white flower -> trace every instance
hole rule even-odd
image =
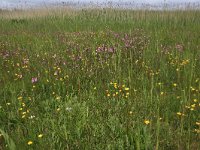
[[[70,107],[66,107],[66,111],[71,111],[73,109]]]

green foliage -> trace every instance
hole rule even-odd
[[[139,11],[103,9],[105,10],[80,10],[74,15],[49,16],[36,18],[14,19],[0,19],[0,102],[0,149],[105,149],[192,149],[199,149],[200,127],[200,52],[199,48],[200,22],[200,11]]]

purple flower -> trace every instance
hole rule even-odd
[[[31,81],[33,82],[31,83],[35,83],[39,80],[38,79],[37,77],[33,77]]]

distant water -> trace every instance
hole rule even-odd
[[[67,6],[75,8],[88,8],[92,7],[105,8],[110,7],[114,8],[135,9],[152,9],[159,10],[164,8],[167,9],[185,9],[189,8],[198,9],[200,8],[200,0],[170,0],[134,0],[136,1],[130,0],[0,0],[0,9],[6,9],[10,10],[15,9],[25,9],[42,7],[61,6]]]

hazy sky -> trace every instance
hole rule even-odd
[[[28,5],[32,6],[37,5],[48,4],[54,2],[70,2],[68,1],[75,2],[105,2],[112,1],[113,3],[116,2],[122,2],[126,1],[127,2],[144,3],[153,4],[157,3],[164,2],[164,0],[0,0],[0,8],[11,8],[19,6],[24,6]],[[165,1],[169,3],[174,2],[200,2],[200,0],[167,0]]]

